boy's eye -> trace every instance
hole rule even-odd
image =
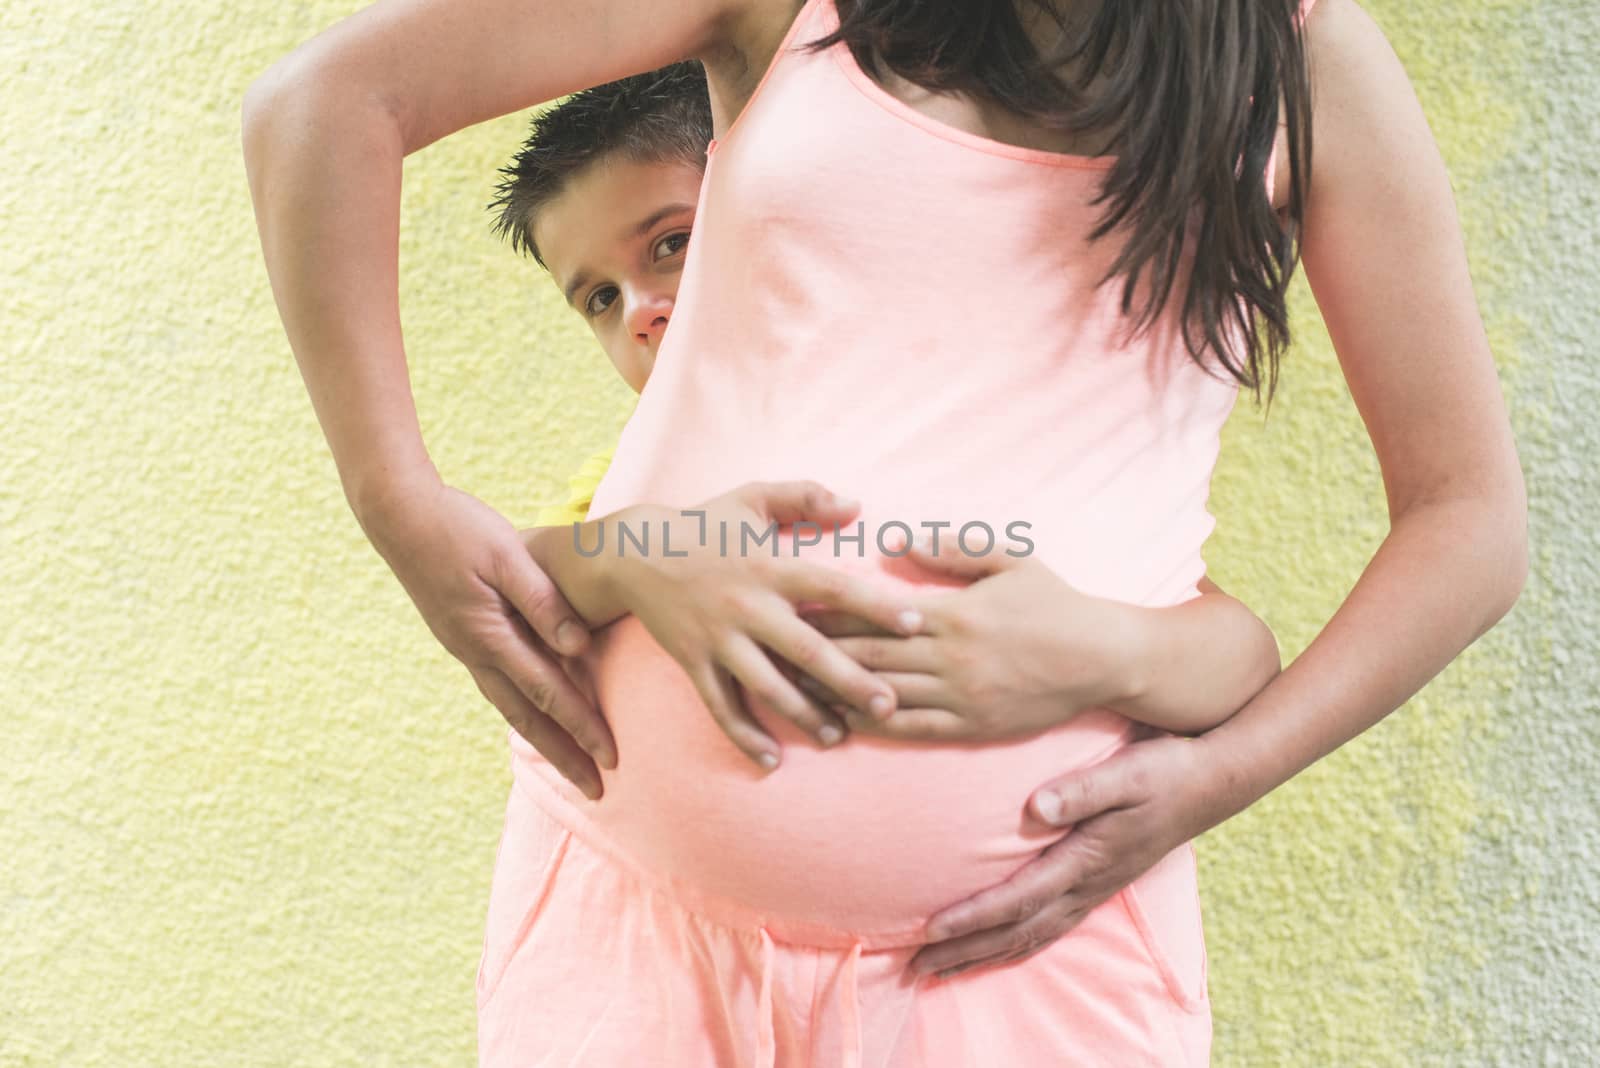
[[[585,313],[592,317],[603,313],[617,297],[618,291],[614,286],[605,286],[593,292],[585,303]]]
[[[658,259],[669,257],[683,251],[689,242],[690,234],[688,230],[666,235],[656,243],[655,252]]]

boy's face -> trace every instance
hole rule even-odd
[[[533,226],[533,237],[552,276],[571,307],[583,317],[620,374],[635,391],[641,391],[651,371],[663,333],[672,314],[703,175],[702,169],[684,162],[639,163],[619,156],[595,162],[569,179],[561,193],[541,208]]]

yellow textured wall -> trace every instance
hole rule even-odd
[[[356,6],[346,2],[193,6],[16,0],[0,14],[0,118],[7,132],[0,197],[0,537],[0,1065],[465,1064],[473,1058],[472,981],[508,775],[501,722],[423,625],[350,516],[273,310],[256,241],[237,140],[243,89],[273,59]],[[1578,3],[1371,2],[1414,75],[1457,180],[1477,284],[1509,389],[1533,496],[1535,572],[1516,612],[1401,713],[1201,843],[1220,1064],[1578,1063],[1600,1040],[1590,1001],[1599,951],[1595,648],[1596,577],[1596,504],[1578,489],[1595,456],[1596,217],[1594,113],[1600,14]],[[427,442],[444,474],[525,523],[585,455],[610,443],[631,402],[555,295],[486,231],[492,173],[521,137],[515,116],[430,148],[407,165],[401,293],[416,391]],[[1293,656],[1333,610],[1386,529],[1376,467],[1304,288],[1297,294],[1300,339],[1269,423],[1243,402],[1229,428],[1212,504],[1221,521],[1206,554],[1218,581],[1257,608]]]

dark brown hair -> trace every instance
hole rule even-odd
[[[836,0],[841,23],[835,32],[809,46],[818,50],[844,41],[863,70],[881,81],[884,68],[930,91],[971,93],[1056,130],[1109,137],[1113,162],[1094,203],[1106,205],[1091,236],[1095,241],[1118,229],[1127,237],[1103,282],[1121,277],[1121,310],[1140,332],[1155,323],[1173,292],[1186,246],[1198,249],[1182,300],[1182,333],[1189,355],[1204,368],[1207,351],[1260,402],[1264,376],[1269,408],[1282,352],[1289,342],[1286,291],[1298,258],[1311,146],[1310,84],[1294,0],[1102,0],[1073,12],[1073,0]],[[1280,100],[1287,119],[1289,192],[1286,223],[1272,210],[1264,176],[1278,126]],[[1060,44],[1043,54],[1033,45],[1018,9],[1026,5],[1060,31]],[[1234,331],[1246,341],[1243,356],[1231,352],[1226,335]]]
[[[561,193],[573,176],[597,162],[617,156],[640,162],[681,162],[704,169],[713,127],[705,72],[699,61],[684,61],[577,92],[533,115],[528,135],[509,165],[499,171],[501,178],[489,210],[494,213],[493,231],[508,240],[517,252],[526,253],[545,266],[533,234],[538,211]]]

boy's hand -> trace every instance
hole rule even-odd
[[[482,694],[497,708],[508,723],[590,798],[598,798],[603,790],[596,766],[616,767],[615,739],[591,700],[572,684],[555,653],[575,654],[587,647],[589,635],[560,592],[528,554],[510,522],[472,496],[432,478],[410,488],[378,512],[362,515],[362,525],[442,645],[466,666]]]
[[[807,616],[842,651],[896,689],[899,710],[881,719],[848,711],[841,713],[855,730],[883,736],[927,740],[993,740],[1035,733],[1057,725],[1086,708],[1115,704],[1127,698],[1134,682],[1128,667],[1137,661],[1138,617],[1125,606],[1078,592],[1036,558],[1020,558],[998,551],[979,557],[944,545],[936,555],[928,546],[914,544],[907,556],[933,572],[974,581],[961,589],[927,593],[917,602],[925,621],[917,636],[901,637],[837,611]],[[801,685],[814,697],[828,698],[810,679]]]
[[[894,710],[894,690],[807,623],[796,607],[804,603],[847,614],[894,634],[915,634],[922,621],[905,596],[838,569],[794,557],[791,543],[782,542],[777,556],[764,546],[739,555],[741,522],[762,534],[774,523],[785,527],[805,520],[826,530],[854,519],[860,507],[811,482],[752,483],[706,503],[694,513],[670,509],[629,510],[635,531],[640,517],[650,521],[651,554],[616,555],[616,530],[607,530],[606,550],[592,562],[604,570],[606,584],[688,674],[717,723],[739,749],[767,770],[777,766],[781,748],[744,706],[740,688],[827,746],[843,738],[844,724],[822,704],[809,700],[773,658],[821,682],[842,706],[883,715]],[[670,531],[673,556],[660,553],[662,530]],[[723,554],[719,531],[728,530],[727,553]]]

